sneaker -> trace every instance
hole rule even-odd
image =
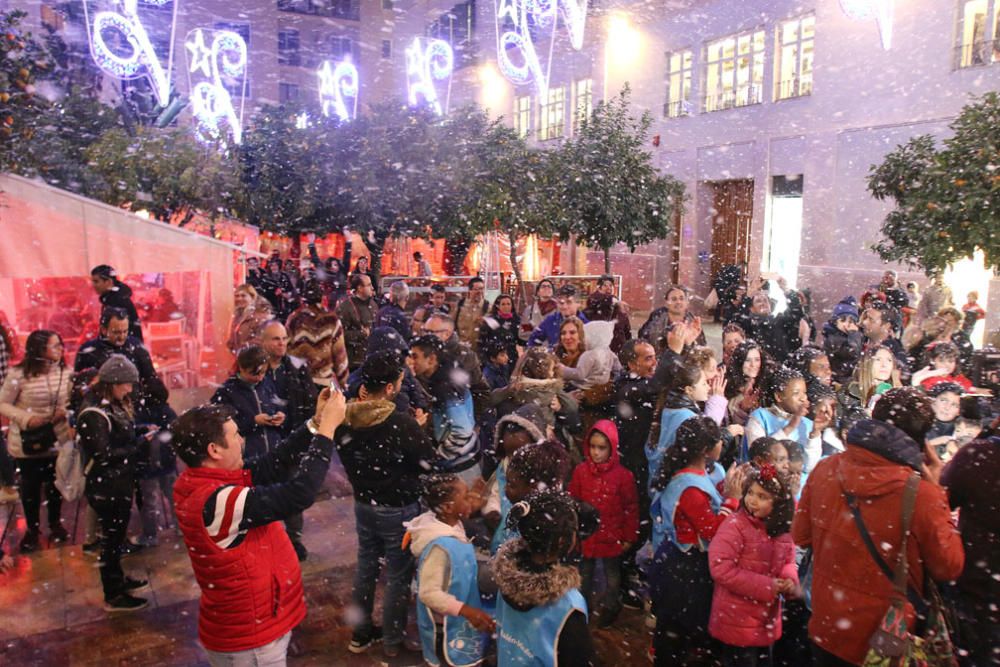
[[[299,562],[303,562],[307,560],[308,556],[308,551],[302,542],[298,541],[292,541],[292,545],[296,553]]]
[[[39,547],[40,536],[38,531],[29,530],[23,537],[19,548],[21,553],[27,554],[36,551]]]
[[[70,537],[67,531],[63,526],[60,525],[50,530],[49,539],[53,544],[62,544],[70,541]]]
[[[147,580],[139,579],[135,579],[126,576],[124,580],[124,588],[127,594],[131,594],[136,592],[148,590],[149,588],[149,583]]]
[[[643,609],[643,601],[640,595],[634,590],[629,589],[623,591],[621,595],[621,603],[624,608],[635,610],[639,610]]]
[[[108,612],[130,612],[139,610],[148,606],[148,600],[132,596],[127,593],[123,593],[109,601],[105,601],[104,606],[104,610]]]
[[[351,653],[359,654],[366,652],[373,644],[382,641],[382,628],[375,626],[368,633],[363,633],[355,630],[348,648]]]
[[[16,503],[19,499],[19,495],[17,489],[12,486],[6,486],[1,488],[0,489],[0,504],[9,503]]]

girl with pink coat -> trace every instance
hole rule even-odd
[[[796,595],[799,587],[794,545],[789,532],[794,511],[794,501],[789,482],[769,463],[751,467],[740,509],[722,524],[709,546],[710,571],[715,584],[708,633],[723,644],[723,664],[727,667],[747,667],[768,666],[772,665],[771,646],[781,637],[782,621],[780,596]]]

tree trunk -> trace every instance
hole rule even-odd
[[[611,273],[611,263],[610,248],[603,248],[604,258],[604,273],[610,275]]]
[[[472,243],[468,238],[445,239],[445,249],[443,261],[445,274],[450,276],[461,275],[463,265]]]
[[[526,297],[525,288],[522,277],[520,265],[517,261],[516,253],[517,245],[517,235],[512,232],[508,232],[509,248],[509,257],[511,264],[518,286],[518,297],[517,301],[519,304],[515,312],[522,310],[526,307]]]

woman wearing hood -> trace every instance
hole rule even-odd
[[[599,615],[599,627],[606,627],[613,623],[621,608],[620,592],[622,556],[638,539],[639,519],[638,496],[633,475],[619,461],[617,428],[613,422],[605,419],[597,422],[589,431],[584,441],[585,460],[575,468],[568,489],[571,496],[592,506],[598,511],[600,519],[599,529],[582,543],[581,590],[588,603],[588,608]],[[600,561],[607,581],[599,605],[594,600],[594,570]]]
[[[584,314],[590,322],[599,321],[606,321],[612,323],[614,327],[610,347],[615,354],[619,353],[626,341],[632,338],[631,324],[628,315],[620,302],[617,302],[612,294],[601,291],[595,291],[588,297]]]
[[[874,407],[872,419],[859,421],[848,434],[845,453],[820,460],[805,484],[791,531],[796,545],[813,548],[812,614],[808,632],[820,665],[860,664],[868,651],[868,640],[876,631],[895,597],[893,583],[882,567],[893,568],[900,557],[902,506],[906,486],[917,484],[906,548],[908,583],[904,610],[907,627],[914,627],[916,612],[914,604],[923,607],[930,594],[927,581],[952,581],[962,572],[964,557],[963,543],[951,520],[947,496],[939,481],[941,463],[931,449],[921,444],[934,419],[930,401],[916,388],[889,389]]]
[[[585,342],[586,350],[576,358],[575,364],[562,366],[562,376],[565,381],[584,391],[610,383],[612,377],[621,371],[620,361],[610,347],[614,331],[614,324],[606,321],[594,321],[580,326],[584,334],[577,339],[581,348]],[[568,318],[563,324],[563,330],[560,337],[561,341],[557,351],[561,348],[571,357],[568,348],[574,341],[563,341],[563,334],[569,334],[568,328],[577,328],[574,323],[575,318]]]

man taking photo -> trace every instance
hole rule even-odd
[[[312,506],[330,464],[335,429],[344,421],[345,401],[343,395],[325,388],[317,401],[315,416],[266,456],[243,461],[244,441],[225,406],[200,406],[187,411],[173,423],[173,445],[178,456],[189,466],[178,479],[174,491],[177,518],[200,589],[199,636],[213,666],[244,664],[284,664],[292,629],[302,621],[306,611],[300,567],[292,543],[279,522]]]

